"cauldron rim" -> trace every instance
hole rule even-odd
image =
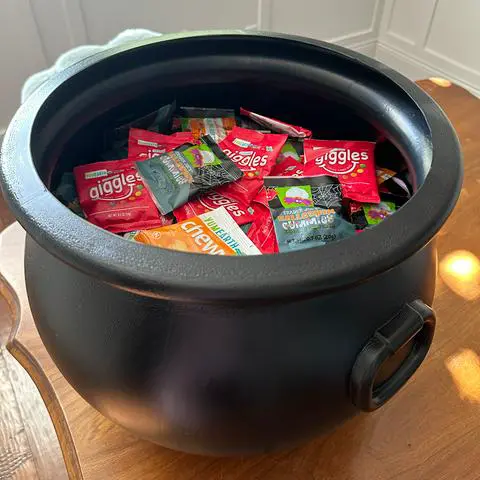
[[[316,294],[350,286],[388,270],[412,255],[428,243],[447,219],[458,198],[462,179],[461,152],[453,127],[435,102],[411,81],[375,60],[344,48],[316,40],[288,35],[234,31],[211,31],[161,36],[156,39],[133,43],[103,52],[76,64],[45,83],[17,112],[6,133],[0,165],[0,179],[5,197],[17,218],[30,236],[49,252],[87,274],[124,289],[155,297],[201,301],[238,300],[262,300]],[[407,95],[415,108],[425,121],[430,133],[431,151],[422,152],[425,157],[432,156],[430,171],[411,201],[380,225],[355,237],[315,249],[258,257],[218,257],[177,252],[132,243],[98,228],[79,218],[58,202],[45,186],[36,172],[30,149],[35,120],[44,103],[57,88],[85,69],[95,68],[115,56],[170,42],[209,41],[223,41],[240,37],[244,41],[272,41],[295,42],[299,45],[314,47],[325,54],[338,56],[369,70],[372,77],[393,83]]]

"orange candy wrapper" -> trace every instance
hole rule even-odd
[[[148,230],[142,230],[128,234],[126,238],[142,243],[164,248],[194,253],[200,253],[214,255],[242,255],[257,255],[261,253],[235,222],[223,206],[212,211],[170,226]]]

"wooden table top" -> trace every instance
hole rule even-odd
[[[438,236],[439,275],[434,305],[437,315],[437,330],[432,348],[425,362],[406,387],[386,406],[371,414],[359,415],[333,432],[295,450],[276,454],[244,458],[222,459],[189,455],[171,451],[138,439],[99,414],[77,395],[60,374],[42,345],[33,322],[26,297],[23,273],[23,252],[24,232],[18,224],[11,225],[0,237],[0,266],[4,280],[0,279],[0,291],[8,301],[12,321],[18,328],[12,333],[7,348],[36,382],[54,424],[70,478],[92,480],[154,479],[183,480],[245,480],[338,479],[343,480],[480,479],[480,252],[480,138],[477,133],[480,122],[480,101],[458,86],[442,87],[430,81],[423,81],[419,84],[438,101],[452,121],[460,137],[465,157],[465,182],[457,208]]]

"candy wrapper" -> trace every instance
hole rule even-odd
[[[242,176],[242,172],[225,154],[209,136],[201,137],[200,145],[185,145],[165,154],[143,161],[137,162],[137,167],[158,207],[162,214],[166,215],[187,202],[190,197],[222,185],[239,180]]]
[[[180,207],[175,209],[173,213],[177,221],[181,222],[189,218],[203,214],[216,209],[223,206],[239,226],[248,223],[252,223],[255,218],[255,212],[254,208],[236,200],[227,197],[213,190],[212,190],[196,197]]]
[[[271,176],[299,177],[305,176],[305,165],[304,165],[296,160],[290,158],[277,165],[271,170]]]
[[[271,130],[264,127],[253,120],[247,117],[239,115],[237,115],[236,118],[236,126],[247,129],[252,130],[258,131],[265,134],[270,133],[275,133],[271,131]]]
[[[84,218],[84,214],[81,208],[78,198],[75,182],[75,178],[73,173],[64,173],[61,178],[60,182],[56,189],[54,193],[58,200],[66,206],[73,212],[80,217]]]
[[[305,158],[305,175],[328,175],[336,177],[341,183],[344,197],[360,202],[369,203],[376,203],[380,202],[375,169],[374,150],[375,144],[371,142],[357,141],[345,141],[315,140],[311,139],[304,142]]]
[[[252,223],[246,223],[242,225],[239,225],[242,231],[247,235],[249,231],[252,226]]]
[[[223,206],[212,211],[170,226],[157,229],[136,232],[130,235],[129,239],[154,246],[188,252],[215,255],[256,255],[261,253],[233,220]]]
[[[167,131],[172,120],[173,114],[176,108],[176,103],[172,102],[171,104],[166,105],[143,116],[135,118],[132,120],[126,120],[111,131],[106,133],[106,147],[117,149],[122,147],[126,147],[130,129],[134,128],[147,130],[159,133]]]
[[[138,173],[134,160],[127,159],[115,161],[101,162],[79,166],[74,169],[75,180],[81,207],[88,221],[113,233],[120,233],[138,229],[154,228],[171,224],[173,220],[160,215],[141,177]]]
[[[396,211],[396,207],[393,202],[383,201],[377,204],[362,204],[351,201],[349,207],[349,211],[351,222],[356,226],[357,230],[362,230],[370,226],[376,225],[382,222],[386,218]]]
[[[355,227],[342,217],[342,196],[340,184],[336,178],[328,176],[318,176],[314,177],[265,177],[265,185],[269,199],[270,211],[274,222],[275,232],[280,252],[286,252],[308,248],[321,245],[355,235]]]
[[[262,254],[269,254],[278,253],[279,250],[277,240],[275,234],[274,223],[269,211],[262,211],[259,217],[251,226],[247,234],[248,238],[255,244]]]
[[[195,143],[195,139],[191,132],[180,132],[170,135],[166,135],[139,129],[132,128],[129,133],[128,148],[128,158],[149,159],[171,151],[186,143]]]
[[[227,135],[236,125],[235,114],[234,110],[226,109],[203,108],[189,107],[182,107],[176,114],[173,123],[173,129],[192,133],[196,139],[206,135],[210,136],[217,142],[223,140]]]
[[[285,134],[292,138],[300,138],[302,139],[309,138],[313,135],[311,131],[302,127],[291,125],[282,121],[264,116],[250,111],[244,108],[240,108],[240,114],[254,121],[258,124],[273,132]]]
[[[293,160],[299,163],[303,164],[304,154],[303,141],[288,140],[284,145],[277,159],[277,164],[280,164],[288,160],[290,161]]]
[[[276,239],[273,221],[268,204],[267,190],[263,187],[257,195],[251,205],[254,207],[256,217],[255,220],[248,231],[247,235],[263,254],[269,254],[278,253],[278,244]]]
[[[391,201],[395,203],[399,207],[405,203],[410,197],[414,193],[408,178],[408,171],[406,170],[399,173],[386,168],[377,168],[377,181],[379,188],[381,199]]]
[[[223,195],[249,205],[263,186],[263,178],[270,173],[276,162],[278,156],[287,139],[287,135],[271,134],[263,134],[256,131],[235,127],[225,139],[219,145],[225,153],[244,173],[244,178],[219,190]]]

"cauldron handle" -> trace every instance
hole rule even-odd
[[[358,355],[352,369],[350,380],[350,393],[352,401],[359,409],[366,411],[373,411],[380,407],[393,397],[415,372],[424,359],[432,342],[436,321],[434,311],[419,299],[406,304],[386,323],[371,336]],[[406,353],[406,355],[402,362],[388,378],[382,380],[382,371],[388,370],[388,361],[390,364]]]

